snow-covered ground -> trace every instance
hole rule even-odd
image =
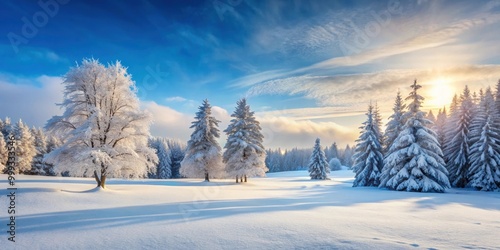
[[[1,228],[0,249],[415,249],[500,249],[500,193],[453,189],[441,194],[397,192],[364,187],[352,188],[353,174],[349,171],[332,171],[332,181],[310,181],[305,171],[269,174],[267,178],[251,178],[249,183],[236,184],[231,180],[214,180],[210,184],[193,179],[171,180],[109,180],[107,190],[92,190],[95,185],[93,179],[31,176],[18,176],[16,244],[7,240],[7,199],[6,182],[2,181],[0,202]],[[5,181],[8,176],[0,175]]]

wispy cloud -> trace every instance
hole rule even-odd
[[[175,96],[173,97],[169,97],[165,99],[168,102],[183,102],[187,101],[187,99],[179,96]]]

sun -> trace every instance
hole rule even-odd
[[[424,96],[426,99],[424,103],[429,109],[439,109],[450,104],[455,93],[455,89],[451,85],[451,80],[448,78],[438,78],[433,80],[427,84],[428,88],[427,94]]]

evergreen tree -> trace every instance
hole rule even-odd
[[[169,140],[167,140],[167,144],[169,149],[170,149],[171,160],[171,164],[172,178],[181,178],[180,169],[181,163],[184,158],[185,154],[185,150],[186,146],[177,141]]]
[[[382,131],[382,118],[380,114],[380,110],[376,101],[374,108],[373,106],[373,121],[377,134],[378,140],[381,146],[383,146],[385,142],[384,137],[384,135]]]
[[[469,186],[485,191],[492,191],[500,188],[500,125],[498,111],[496,107],[494,97],[490,89],[488,88],[480,105],[480,109],[477,115],[473,119],[471,129],[470,142],[471,140],[470,157],[471,165],[468,171]]]
[[[10,134],[12,134],[14,129],[12,124],[11,123],[11,119],[8,117],[6,117],[4,122],[0,123],[0,126],[1,132],[5,140]]]
[[[266,152],[263,146],[263,137],[261,130],[260,123],[255,119],[254,112],[251,111],[249,106],[244,98],[237,102],[237,106],[235,112],[230,116],[234,118],[230,122],[228,128],[224,131],[227,135],[227,141],[224,148],[226,149],[223,155],[223,161],[226,165],[226,170],[229,176],[236,176],[236,182],[238,182],[238,177],[247,181],[247,177],[260,176],[265,176],[265,172],[268,170],[265,165]]]
[[[356,173],[353,187],[362,186],[378,186],[380,183],[380,175],[383,165],[382,147],[378,136],[380,136],[377,130],[376,120],[374,120],[373,106],[370,104],[368,108],[367,117],[367,121],[363,123],[365,125],[361,127],[360,137],[356,141],[357,143],[355,149],[353,171]]]
[[[7,144],[3,137],[4,136],[0,136],[0,173],[5,173],[8,159],[8,153]]]
[[[426,118],[426,119],[430,121],[434,124],[436,121],[436,117],[434,115],[432,110],[430,110],[427,115]]]
[[[337,158],[339,157],[338,148],[338,147],[336,143],[337,142],[333,142],[329,150],[330,152],[330,159],[333,158]]]
[[[180,174],[186,177],[195,178],[204,177],[205,181],[209,181],[211,177],[224,177],[221,149],[216,139],[220,137],[218,126],[219,122],[216,118],[212,116],[211,107],[208,100],[204,100],[197,113],[195,119],[190,128],[195,128],[188,143],[185,157],[181,163]]]
[[[36,154],[33,159],[31,171],[31,174],[38,175],[46,175],[45,171],[46,167],[43,161],[43,158],[46,153],[47,155],[47,138],[41,128],[33,128],[32,127],[31,132],[34,137],[34,145],[36,150]]]
[[[496,108],[500,113],[500,78],[497,83],[496,90],[496,96],[495,98]]]
[[[384,160],[384,167],[382,171],[380,187],[401,191],[430,192],[442,192],[450,186],[444,162],[442,158],[442,153],[436,138],[436,134],[432,130],[427,127],[430,122],[425,117],[425,113],[420,110],[424,98],[416,92],[422,87],[415,80],[412,86],[412,90],[406,100],[410,101],[407,111],[404,116],[406,122],[391,148],[391,152]]]
[[[171,154],[165,139],[157,137],[158,138],[149,138],[149,147],[154,149],[158,158],[158,163],[156,167],[156,171],[152,177],[159,179],[167,179],[172,177],[171,164]]]
[[[470,127],[473,116],[474,108],[473,100],[468,87],[466,86],[460,98],[460,105],[456,111],[456,114],[451,116],[447,134],[449,135],[449,141],[447,141],[446,153],[447,159],[447,167],[452,185],[458,187],[465,187],[468,182],[468,176],[467,176],[470,165],[470,155],[469,142],[470,144],[469,133]]]
[[[63,145],[62,141],[57,137],[53,135],[49,135],[47,139],[47,153],[45,154],[48,154],[59,148]],[[44,167],[45,167],[44,171],[46,175],[53,176],[57,175],[56,174],[56,172],[52,163],[50,163],[43,161]]]
[[[36,154],[36,150],[34,142],[34,138],[30,130],[26,124],[25,124],[20,120],[15,124],[13,133],[16,139],[15,149],[16,161],[15,173],[29,173],[31,169],[33,159]]]
[[[446,110],[445,106],[442,110],[440,109],[437,116],[436,121],[433,127],[434,131],[436,132],[437,138],[442,150],[444,151],[444,147],[446,138],[446,127],[447,117]]]
[[[402,98],[399,89],[397,94],[393,108],[393,114],[389,118],[385,132],[385,145],[384,152],[388,152],[394,141],[401,131],[403,126],[405,122],[403,118],[404,110],[406,107]]]
[[[317,138],[315,142],[315,144],[312,155],[311,155],[309,163],[309,171],[311,179],[324,180],[328,179],[328,173],[330,173],[330,171],[328,163],[325,156],[324,152],[321,147],[319,138]]]

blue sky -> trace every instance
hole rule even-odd
[[[187,140],[189,136],[189,123],[202,99],[209,98],[224,130],[237,99],[246,96],[262,123],[268,147],[310,147],[316,137],[321,137],[325,145],[335,141],[342,145],[354,142],[367,105],[371,101],[378,103],[384,116],[388,117],[397,89],[406,95],[413,79],[418,78],[427,99],[426,108],[435,110],[445,104],[467,83],[474,90],[495,84],[500,77],[500,35],[498,31],[500,20],[500,1],[264,1],[242,0],[172,1],[110,1],[43,0],[39,1],[0,1],[0,117],[21,118],[31,124],[41,126],[52,116],[62,112],[53,104],[62,100],[61,76],[83,58],[94,57],[105,63],[119,61],[128,68],[139,89],[138,94],[144,108],[152,112],[156,120],[152,128],[152,134]],[[27,30],[27,22],[36,30]]]

